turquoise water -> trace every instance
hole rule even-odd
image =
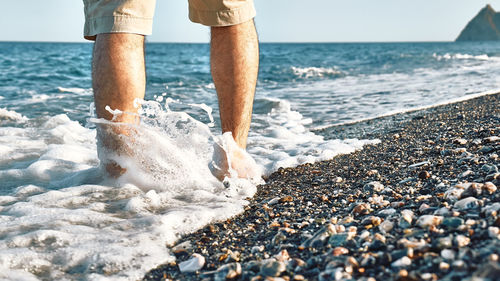
[[[117,180],[107,178],[102,172],[97,154],[95,120],[92,115],[92,98],[90,65],[92,44],[1,42],[0,47],[0,280],[133,280],[141,278],[146,271],[161,263],[174,259],[165,245],[173,245],[180,235],[196,230],[211,221],[224,219],[239,213],[256,190],[256,182],[232,179],[223,184],[213,177],[208,168],[212,160],[214,144],[228,145],[220,133],[216,95],[209,71],[209,46],[202,44],[147,44],[147,92],[140,124],[134,128],[134,138],[123,138],[131,152],[125,156],[116,156],[118,162],[129,171]],[[500,87],[500,43],[474,43],[278,44],[262,44],[260,69],[251,130],[248,142],[248,152],[267,175],[279,168],[328,159],[343,153],[350,153],[378,140],[339,139],[331,135],[324,137],[318,129],[395,112],[428,106],[470,96]],[[211,127],[210,108],[216,124]]]
[[[500,58],[500,45],[494,42],[474,43],[402,43],[304,44],[262,44],[260,74],[255,109],[257,114],[267,112],[271,106],[269,97],[289,101],[293,109],[313,120],[312,127],[366,118],[396,109],[427,105],[455,97],[488,90],[499,87],[498,77]],[[63,113],[83,124],[88,111],[88,106],[92,100],[90,74],[91,44],[39,43],[14,43],[2,42],[0,48],[0,106],[13,110],[30,118]],[[187,102],[203,101],[216,110],[216,97],[209,71],[209,46],[204,44],[148,44],[147,49],[147,99],[151,99],[156,95],[167,93],[170,97]],[[61,88],[79,88],[74,91],[61,92]]]

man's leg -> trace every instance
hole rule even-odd
[[[138,122],[138,118],[136,114],[138,109],[133,105],[136,98],[143,99],[145,92],[145,85],[144,36],[127,33],[104,33],[97,35],[93,53],[92,74],[94,97],[97,116],[109,120],[113,119],[113,115],[104,108],[108,106],[113,110],[117,109],[126,113],[114,117],[113,121],[133,124]],[[99,140],[104,149],[119,154],[123,153],[130,154],[120,135],[126,135],[130,134],[128,126],[105,126],[100,127]],[[110,176],[117,177],[124,173],[126,170],[113,161],[107,162],[106,156],[102,156],[107,172]]]
[[[248,133],[250,127],[253,103],[258,73],[259,57],[258,39],[253,20],[235,25],[211,28],[211,70],[218,97],[222,132],[231,132],[236,143],[240,147],[227,147],[225,152],[220,149],[216,149],[216,158],[221,171],[214,173],[220,179],[228,175],[229,163],[231,163],[231,168],[236,171],[239,177],[260,177],[260,172],[253,160],[243,151],[246,147]],[[226,152],[230,159],[230,162],[226,156]]]
[[[114,116],[105,109],[106,105],[113,109],[118,109],[125,112],[137,113],[137,108],[133,107],[135,98],[143,99],[145,92],[145,80],[146,82],[144,55],[144,36],[142,35],[123,33],[106,33],[97,35],[93,53],[92,74],[93,86],[96,111],[98,117],[110,120]],[[116,119],[117,122],[135,123],[137,120],[133,114],[123,114]]]
[[[253,20],[251,20],[240,24],[223,27],[211,27],[211,70],[213,79],[219,99],[219,108],[223,132],[232,132],[234,138],[236,142],[241,148],[245,149],[248,133],[250,127],[254,94],[257,80],[259,61],[259,51],[257,35]]]

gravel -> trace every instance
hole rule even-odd
[[[349,155],[341,155],[327,161],[279,170],[268,177],[243,213],[228,220],[214,223],[181,238],[176,245],[170,245],[177,258],[177,262],[162,265],[146,274],[144,280],[474,280],[496,280],[500,274],[500,191],[499,155],[500,141],[500,94],[493,94],[463,102],[331,128],[320,133],[331,138],[379,138],[381,142]],[[205,262],[202,268],[192,273],[180,272],[179,264],[194,257],[204,256]]]

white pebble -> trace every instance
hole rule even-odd
[[[458,247],[462,247],[467,246],[470,242],[470,238],[467,237],[463,235],[457,235],[455,238],[456,244],[457,242]]]
[[[492,226],[488,227],[488,233],[491,238],[495,238],[500,239],[500,231],[498,227],[497,227]]]
[[[180,272],[195,272],[199,270],[203,267],[205,263],[205,258],[201,255],[196,253],[191,256],[193,257],[188,260],[180,263],[178,264]]]
[[[442,216],[428,215],[424,215],[420,217],[419,218],[416,223],[419,226],[423,228],[426,228],[432,226],[430,225],[435,226],[439,225],[443,221],[443,217]]]
[[[403,257],[395,261],[391,264],[393,268],[394,267],[406,267],[410,265],[411,265],[411,259],[406,256]]]
[[[479,204],[479,200],[474,197],[468,197],[458,201],[454,204],[454,208],[460,210],[464,210],[476,208]]]
[[[441,257],[443,257],[445,259],[450,260],[454,260],[455,258],[455,252],[453,250],[447,249],[443,249],[441,252]]]

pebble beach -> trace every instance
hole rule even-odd
[[[326,161],[278,170],[265,179],[266,184],[258,186],[258,192],[249,202],[243,213],[225,221],[214,222],[195,232],[182,237],[175,244],[166,246],[176,255],[176,261],[153,269],[142,280],[498,280],[500,273],[500,158],[500,94],[496,93],[461,102],[334,127],[318,132],[330,138],[380,139],[380,143],[367,146],[362,150]]]

